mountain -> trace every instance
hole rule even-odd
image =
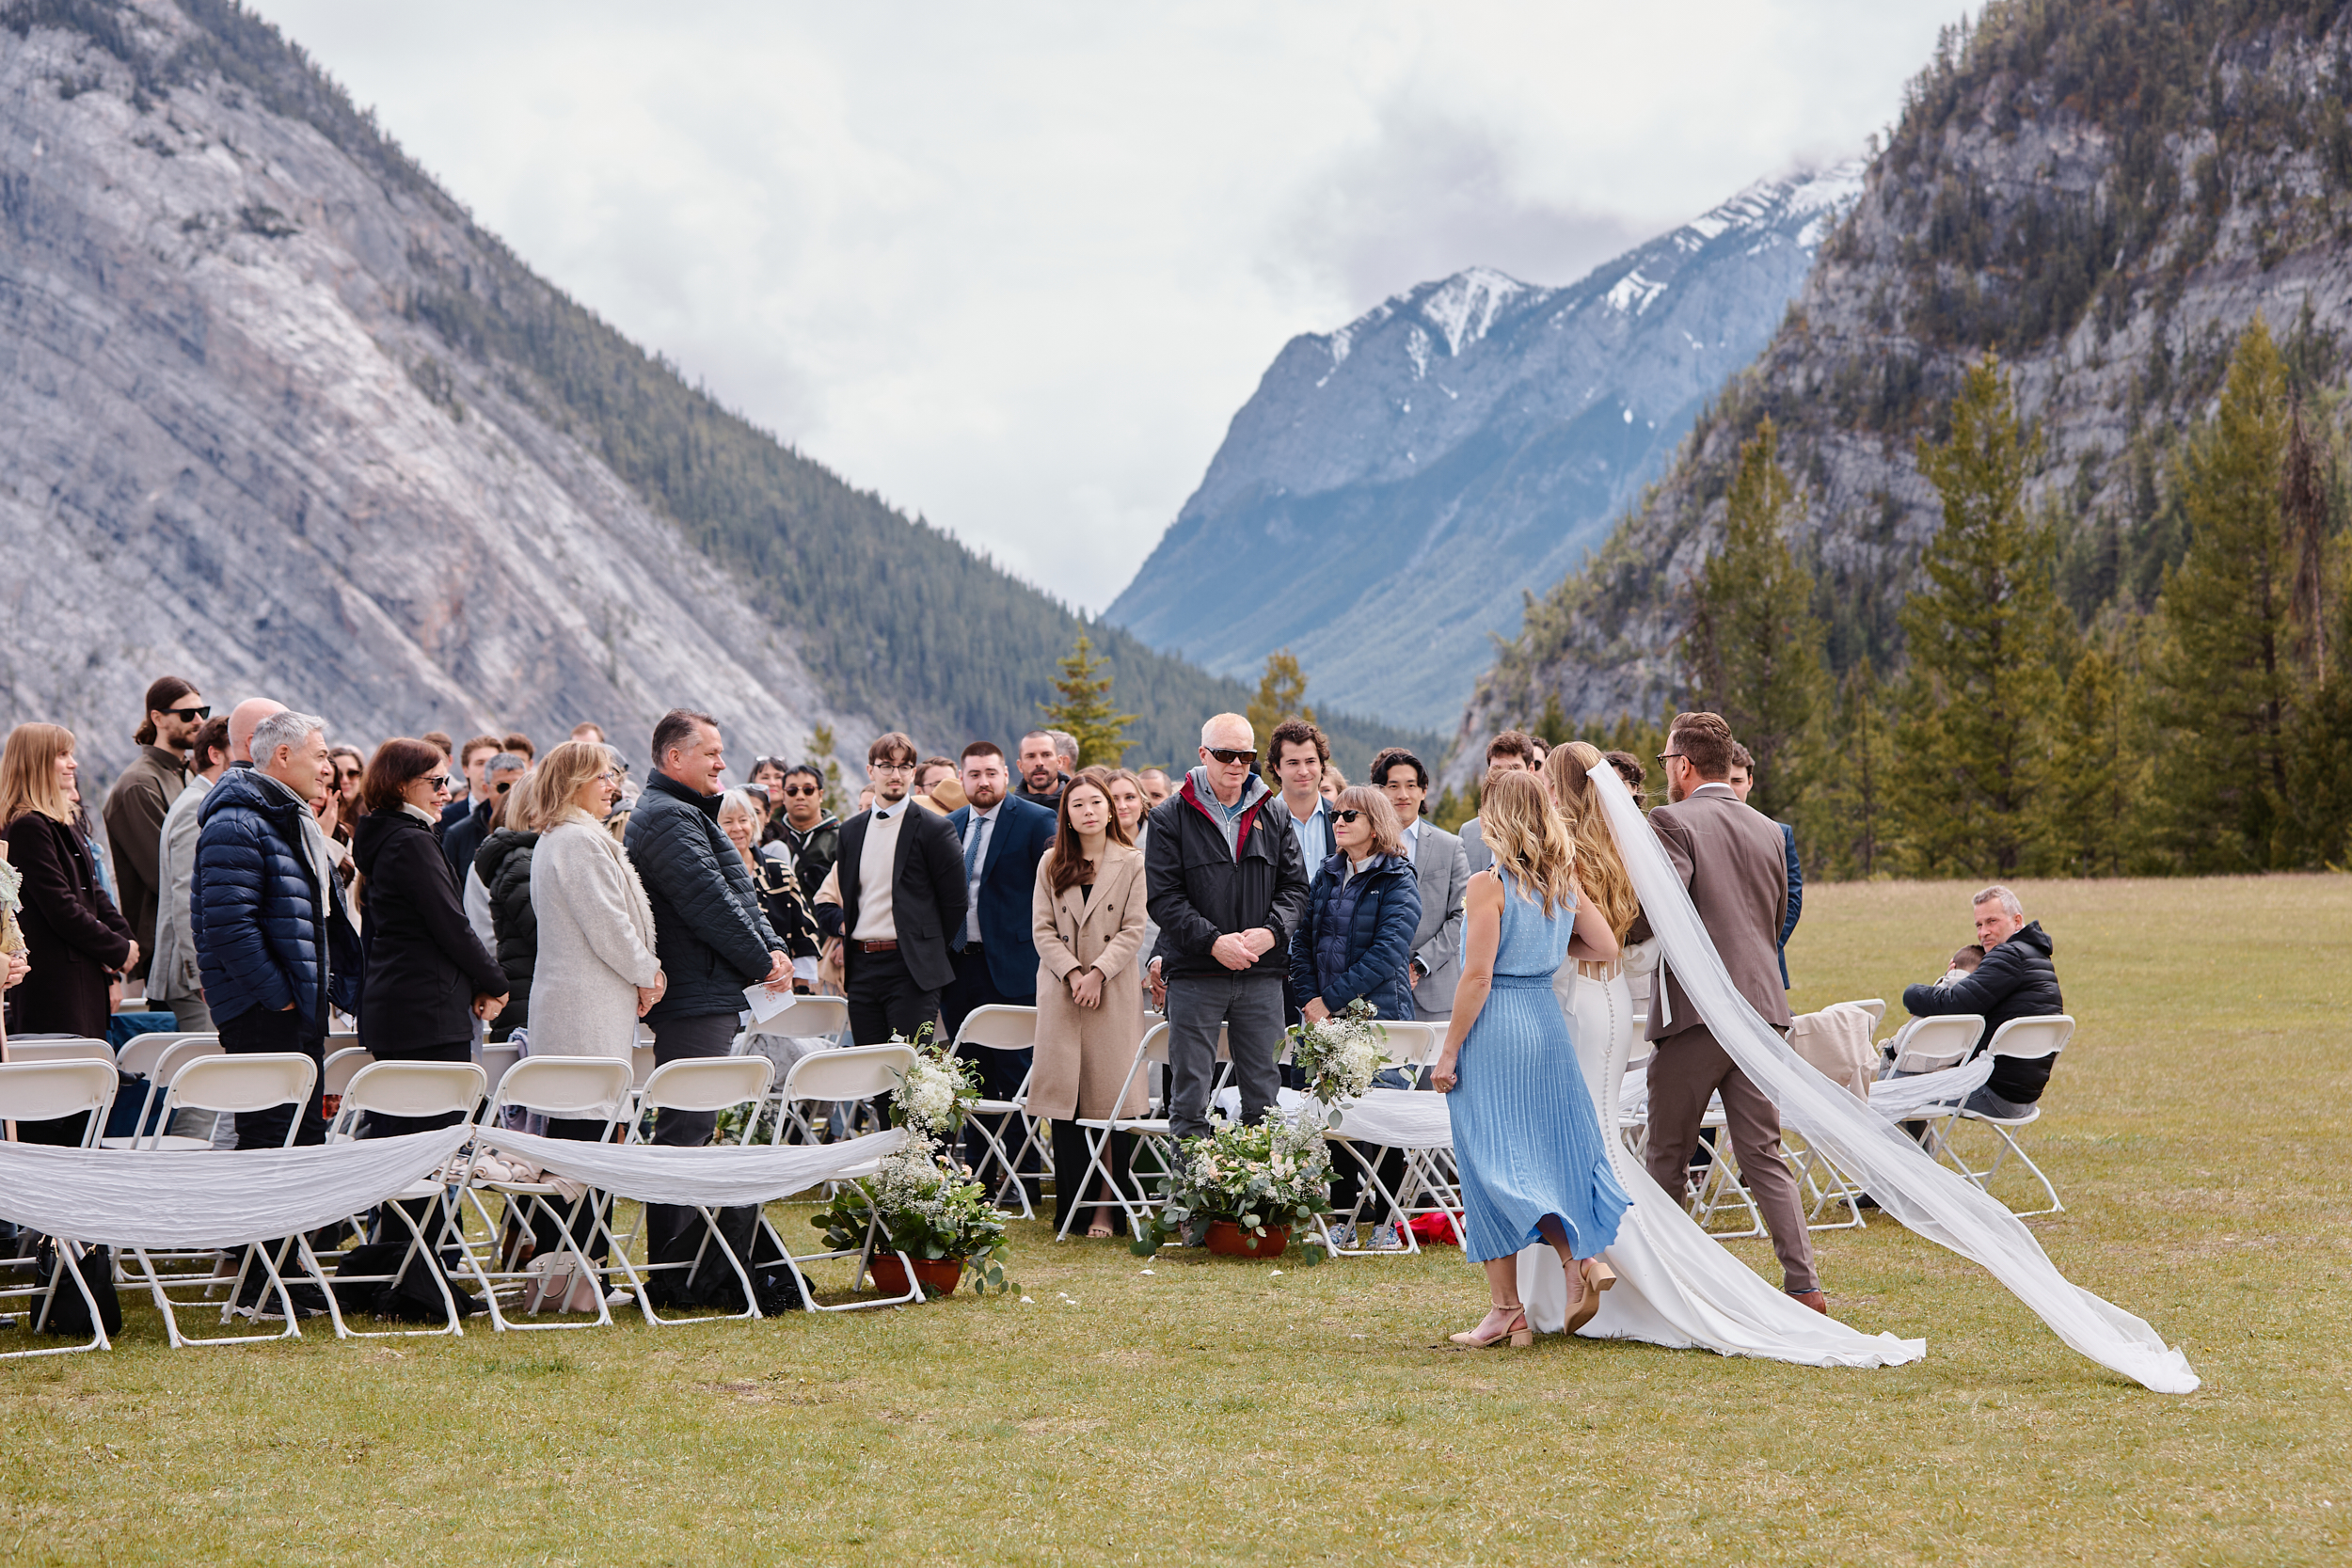
[[[1561,288],[1537,287],[1481,267],[1397,294],[1339,331],[1292,339],[1232,422],[1201,483],[1105,618],[1223,673],[1255,669],[1271,650],[1292,647],[1322,697],[1401,723],[1434,725],[1452,721],[1499,635],[1516,633],[1527,591],[1553,584],[1602,539],[1611,521],[1661,468],[1707,399],[1766,342],[1806,274],[1820,238],[1859,189],[1859,164],[1757,183],[1704,215]]]
[[[0,455],[0,686],[8,717],[68,723],[100,783],[129,758],[141,691],[155,673],[184,673],[218,705],[260,690],[327,717],[341,736],[521,727],[545,741],[594,718],[633,754],[664,708],[701,705],[723,719],[738,753],[800,751],[816,722],[832,722],[852,761],[882,728],[908,727],[929,751],[1031,728],[1058,658],[1085,630],[1107,657],[1141,757],[1188,757],[1202,716],[1246,705],[1248,691],[1089,621],[745,422],[536,276],[434,183],[310,60],[232,0],[17,0],[0,9],[0,418],[12,436]],[[1395,729],[1336,723],[1356,766]]]
[[[1684,623],[1683,591],[1720,534],[1724,494],[1740,445],[1769,415],[1805,506],[1793,541],[1814,565],[1833,667],[1900,661],[1897,614],[1941,512],[1915,460],[1968,362],[1996,351],[2043,448],[2026,499],[2059,522],[2059,593],[2085,624],[2113,607],[2147,610],[2186,540],[2169,481],[2177,443],[2212,410],[2234,340],[2259,311],[2280,337],[2302,385],[2340,389],[2352,360],[2352,27],[2341,5],[2279,0],[2201,7],[2137,0],[1995,0],[1973,30],[1953,29],[1911,90],[1904,115],[1778,332],[1688,436],[1669,473],[1589,564],[1548,593],[1482,679],[1459,723],[1453,772],[1461,777],[1486,735],[1537,713],[1553,695],[1572,721],[1655,714],[1683,685],[1671,653]]]

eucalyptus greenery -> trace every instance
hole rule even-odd
[[[1299,1260],[1309,1267],[1323,1260],[1319,1217],[1329,1212],[1330,1165],[1319,1108],[1310,1107],[1295,1121],[1276,1116],[1255,1123],[1217,1122],[1210,1136],[1186,1140],[1179,1147],[1172,1169],[1161,1180],[1164,1204],[1130,1245],[1138,1256],[1150,1256],[1192,1221],[1230,1221],[1248,1234],[1263,1236],[1269,1225],[1290,1225],[1305,1249]]]

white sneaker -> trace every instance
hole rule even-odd
[[[1332,1250],[1349,1250],[1357,1248],[1357,1226],[1351,1223],[1327,1227],[1327,1233]]]
[[[1395,1222],[1382,1222],[1375,1227],[1370,1243],[1370,1250],[1379,1252],[1406,1250]]]

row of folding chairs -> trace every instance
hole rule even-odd
[[[617,1275],[650,1323],[665,1326],[720,1319],[661,1317],[647,1288],[654,1272],[699,1268],[718,1234],[718,1215],[705,1208],[701,1247],[692,1259],[637,1262],[595,1194],[568,1198],[555,1182],[517,1180],[475,1158],[476,1149],[496,1147],[500,1115],[510,1106],[553,1117],[601,1120],[603,1136],[636,1140],[640,1110],[721,1111],[765,1102],[771,1089],[771,1063],[750,1056],[671,1062],[634,1086],[630,1064],[614,1058],[530,1057],[508,1068],[495,1090],[476,1063],[368,1062],[349,1072],[331,1137],[349,1137],[363,1115],[477,1119],[480,1131],[461,1153],[459,1170],[422,1178],[376,1210],[404,1227],[407,1242],[396,1265],[383,1275],[330,1274],[308,1237],[294,1236],[279,1248],[246,1247],[233,1275],[217,1272],[217,1249],[175,1255],[132,1246],[118,1262],[121,1281],[150,1292],[176,1347],[300,1337],[288,1275],[321,1291],[338,1338],[369,1338],[345,1322],[334,1287],[391,1283],[421,1261],[434,1277],[445,1310],[442,1326],[388,1333],[463,1335],[462,1318],[442,1269],[479,1286],[496,1329],[589,1327],[588,1323],[518,1322],[502,1300],[537,1281],[500,1254],[502,1227],[488,1208],[496,1197],[519,1229],[548,1219],[569,1265],[608,1288]],[[321,1088],[318,1066],[300,1053],[196,1055],[174,1069],[160,1102],[165,1122],[176,1108],[246,1114],[309,1101]],[[0,1115],[12,1122],[88,1115],[83,1148],[101,1148],[103,1120],[119,1085],[114,1062],[85,1056],[0,1065]],[[837,1050],[797,1064],[787,1095],[861,1100],[887,1093],[914,1060],[910,1047],[892,1045]],[[853,1287],[863,1280],[883,1238],[873,1225],[858,1248],[794,1252],[762,1214],[756,1224],[772,1257],[791,1271],[807,1310],[847,1310],[919,1299],[919,1285],[901,1296],[821,1306],[803,1267],[854,1257]],[[280,1333],[189,1336],[181,1316],[226,1291],[220,1324],[230,1324],[245,1273],[258,1265],[286,1323]],[[67,1280],[87,1294],[78,1241],[61,1241],[52,1280],[0,1292],[32,1300],[35,1326],[44,1323]],[[746,1300],[742,1319],[761,1316],[745,1260],[720,1243]],[[157,1133],[139,1145],[149,1151],[209,1149],[210,1145]],[[92,1341],[14,1355],[105,1347],[107,1339],[91,1301]],[[599,1288],[595,1323],[612,1323],[607,1289]],[[167,1272],[174,1261],[201,1265],[195,1272]],[[590,1216],[586,1236],[576,1235],[578,1219]]]

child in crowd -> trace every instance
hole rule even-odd
[[[1948,985],[1974,973],[1985,958],[1985,950],[1979,945],[1972,943],[1963,946],[1952,955],[1949,967],[1938,985]]]

